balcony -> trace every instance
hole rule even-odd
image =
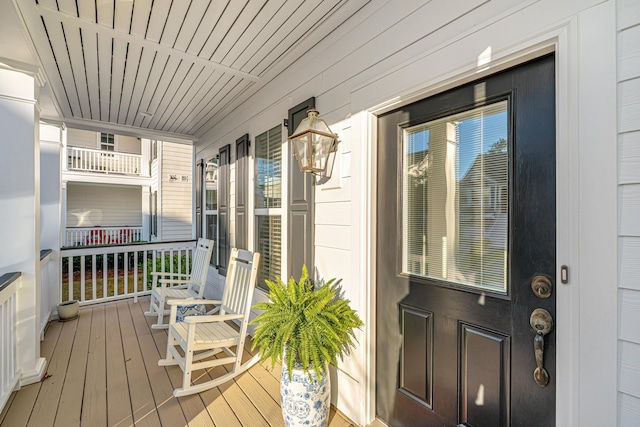
[[[270,363],[257,364],[245,373],[222,385],[202,393],[180,398],[172,397],[173,388],[180,386],[182,372],[179,367],[159,367],[156,362],[165,355],[167,331],[150,329],[154,319],[143,315],[149,304],[148,296],[136,303],[131,299],[114,303],[94,305],[81,308],[79,319],[66,322],[51,321],[41,344],[41,353],[49,362],[45,379],[41,382],[24,387],[10,397],[4,412],[0,416],[0,427],[27,426],[41,427],[83,425],[92,426],[122,426],[143,425],[176,427],[191,425],[233,427],[284,426],[279,401],[279,365],[272,371]],[[329,427],[346,427],[354,425],[332,407]],[[224,367],[216,367],[202,374],[201,381],[224,372]]]
[[[142,155],[75,147],[67,147],[67,170],[73,172],[113,174],[132,176],[141,176],[141,167]]]

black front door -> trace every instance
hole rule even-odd
[[[555,422],[555,334],[552,322],[555,317],[556,227],[555,176],[555,62],[552,54],[467,85],[428,98],[383,115],[378,119],[377,260],[377,352],[376,405],[378,417],[392,426],[553,426]]]

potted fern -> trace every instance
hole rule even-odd
[[[317,287],[309,277],[307,269],[304,265],[300,279],[297,283],[292,276],[287,284],[278,278],[275,282],[267,280],[270,302],[257,303],[253,308],[264,311],[250,323],[257,325],[253,339],[253,348],[258,347],[261,360],[271,358],[272,368],[278,362],[282,363],[281,386],[281,404],[286,427],[301,426],[328,426],[330,398],[330,388],[328,370],[329,362],[337,366],[338,358],[342,359],[355,344],[354,330],[361,327],[363,323],[355,311],[349,307],[349,301],[340,297],[334,278]]]

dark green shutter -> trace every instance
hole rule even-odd
[[[218,244],[219,254],[219,266],[218,270],[221,275],[226,275],[228,260],[230,253],[230,221],[229,212],[230,190],[230,145],[226,145],[220,149],[219,153],[220,159],[218,177],[218,204],[219,226],[219,240]]]
[[[196,172],[196,179],[195,210],[196,232],[196,238],[202,237],[202,224],[203,220],[202,215],[203,185],[204,175],[204,162],[201,158],[197,163]]]
[[[236,194],[235,198],[236,204],[235,208],[236,216],[236,226],[235,247],[242,249],[248,250],[248,222],[247,211],[248,189],[248,171],[247,169],[250,143],[248,134],[246,134],[236,140]]]
[[[300,278],[302,266],[306,265],[312,278],[314,274],[313,255],[314,245],[314,212],[313,208],[314,202],[314,178],[312,174],[300,172],[291,144],[289,144],[289,169],[288,173],[289,201],[288,214],[289,218],[288,237],[288,267],[287,277]],[[288,136],[292,135],[298,125],[307,115],[307,110],[315,107],[315,98],[313,97],[289,110],[288,115]]]

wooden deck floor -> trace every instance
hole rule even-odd
[[[41,354],[49,361],[46,376],[42,382],[24,387],[12,395],[0,417],[0,427],[18,427],[22,426],[45,427],[54,426],[67,427],[78,426],[97,427],[154,426],[177,427],[182,426],[251,427],[284,426],[279,403],[279,366],[272,372],[270,364],[258,364],[232,381],[202,393],[180,398],[172,397],[173,388],[181,386],[181,371],[179,367],[158,367],[157,360],[166,353],[166,331],[149,329],[153,319],[143,315],[149,304],[148,299],[140,299],[137,304],[131,300],[81,309],[78,320],[63,323],[55,321],[50,324],[41,345]],[[348,427],[354,425],[332,408],[330,427]]]

